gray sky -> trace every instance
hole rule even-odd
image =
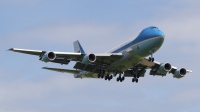
[[[63,1],[41,0],[0,0],[0,58],[0,111],[5,112],[42,112],[46,111],[50,112],[57,111],[63,112],[70,111],[76,112],[81,111],[94,112],[148,111],[159,112],[167,112],[171,111],[184,112],[200,112],[200,76],[197,72],[200,59],[200,33],[199,29],[200,23],[199,7],[200,1],[194,0],[170,0],[166,1],[154,0],[149,1],[117,0],[103,0],[99,1],[89,0],[67,0]],[[73,52],[73,43],[76,39],[80,41],[86,52],[91,53],[101,53],[109,50],[130,39],[135,38],[142,29],[152,25],[158,26],[164,32],[166,36],[164,44],[158,52],[154,54],[156,61],[164,62],[168,62],[177,67],[184,67],[193,71],[193,73],[187,74],[183,79],[174,79],[170,73],[166,77],[150,76],[147,71],[144,78],[140,78],[137,84],[131,82],[131,78],[127,78],[122,84],[118,82],[114,79],[109,82],[104,80],[94,79],[74,79],[72,74],[59,73],[40,69],[45,66],[64,68],[73,68],[74,63],[70,63],[69,66],[49,63],[44,63],[38,60],[39,58],[34,56],[5,51],[12,47],[20,48],[44,50],[62,51]]]

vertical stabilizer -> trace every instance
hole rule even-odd
[[[78,40],[73,43],[74,45],[74,52],[79,53],[83,53],[84,55],[85,52],[82,47]]]

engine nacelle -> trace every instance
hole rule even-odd
[[[84,56],[82,62],[84,64],[88,64],[96,61],[96,56],[93,54],[88,54]]]
[[[158,70],[159,73],[165,74],[171,70],[171,64],[167,63],[163,64],[161,64]]]
[[[47,62],[52,61],[56,58],[56,54],[53,52],[46,52],[41,58],[42,61]]]
[[[181,78],[185,76],[187,72],[185,68],[180,68],[182,69],[177,69],[173,74],[175,78]]]

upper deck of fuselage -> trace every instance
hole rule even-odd
[[[129,40],[131,41],[124,43],[126,44],[121,45],[115,49],[108,52],[114,53],[118,53],[121,52],[126,49],[132,46],[133,45],[138,43],[152,38],[159,37],[164,38],[165,36],[163,32],[159,29],[157,28],[159,27],[151,26],[149,27],[148,27],[142,30],[139,34],[134,40]]]

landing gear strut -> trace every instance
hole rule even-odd
[[[136,82],[137,84],[139,76],[137,73],[137,72],[133,75],[132,82]]]
[[[132,82],[136,82],[137,84],[138,80],[139,76],[140,77],[138,74],[138,67],[132,69],[133,73],[133,75]],[[135,71],[135,72],[134,73],[134,71]]]
[[[148,62],[154,62],[154,60],[153,56],[154,50],[150,51],[151,53],[151,55],[148,60],[150,61]]]
[[[105,70],[100,70],[98,76],[98,78],[104,78],[104,76]]]

